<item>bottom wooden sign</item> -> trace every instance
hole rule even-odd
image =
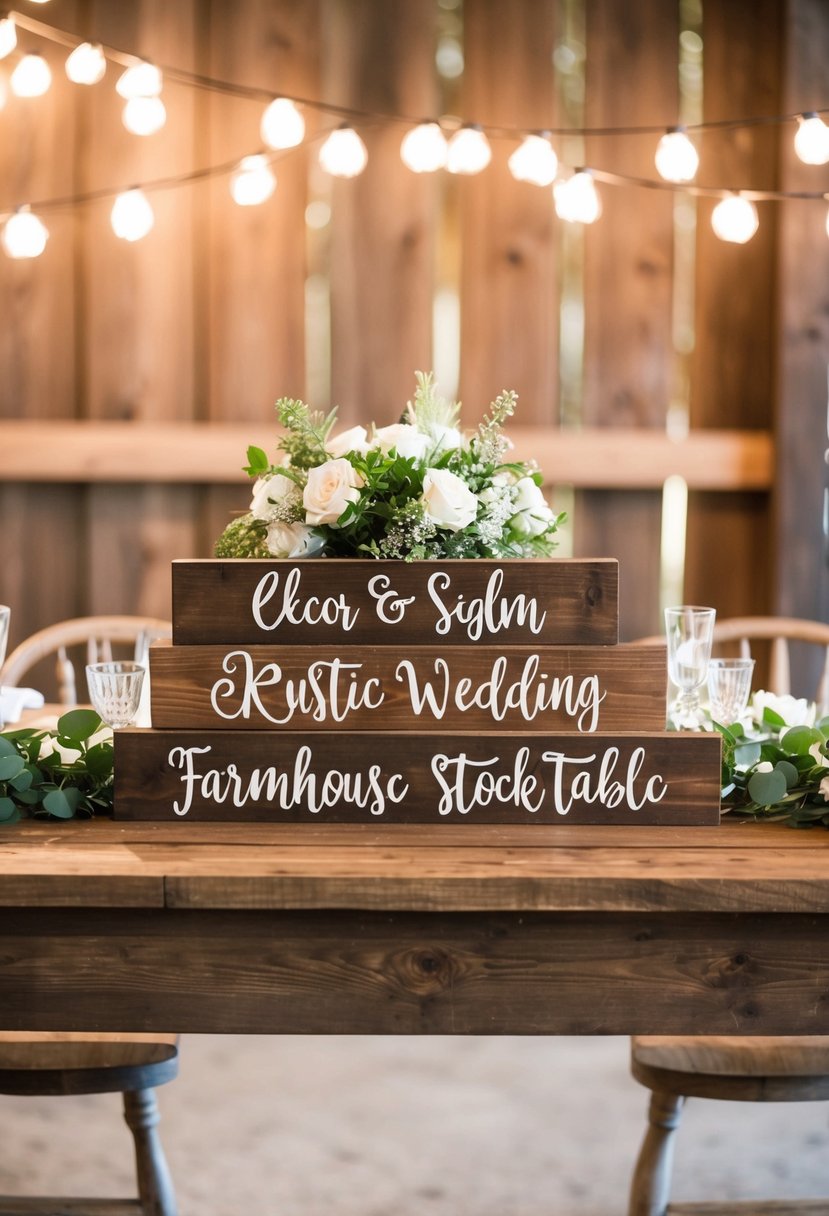
[[[432,823],[462,821],[488,823],[545,822],[660,824],[711,824],[719,821],[720,738],[713,734],[655,733],[651,734],[533,735],[508,732],[473,735],[320,732],[313,735],[267,731],[196,731],[184,730],[127,730],[116,732],[116,819],[182,819],[293,822]]]

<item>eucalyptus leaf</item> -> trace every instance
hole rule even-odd
[[[780,760],[775,766],[775,771],[782,773],[786,781],[787,789],[790,789],[798,783],[799,777],[799,773],[796,767],[787,760]]]
[[[762,721],[776,730],[785,729],[786,725],[785,719],[778,713],[765,705],[763,712]]]
[[[114,749],[110,743],[100,743],[88,749],[85,756],[86,766],[92,776],[99,780],[108,778],[113,771],[114,761]]]
[[[67,795],[71,791],[60,789],[55,789],[47,793],[43,801],[43,809],[56,818],[68,819],[74,817],[76,806],[71,803]]]
[[[92,710],[80,708],[68,711],[59,718],[57,725],[59,735],[69,739],[81,742],[85,741],[93,735],[101,728],[102,722],[98,714]]]
[[[19,776],[21,772],[25,772],[25,763],[22,757],[16,752],[12,755],[6,755],[0,756],[0,782],[5,782],[10,781]]]
[[[20,818],[18,809],[12,799],[7,797],[0,797],[0,822],[7,823],[15,822]]]
[[[807,726],[796,726],[788,729],[781,735],[780,746],[787,752],[794,754],[804,755],[809,753],[809,749],[816,743],[823,743],[823,736],[819,731]]]
[[[19,774],[8,782],[18,794],[29,789],[33,782],[32,772],[24,767]]]
[[[18,754],[17,749],[9,739],[3,735],[0,735],[0,757],[13,756]]]
[[[771,772],[755,772],[751,777],[748,784],[748,793],[750,798],[760,806],[772,806],[781,800],[787,792],[787,785],[785,775],[776,769]]]

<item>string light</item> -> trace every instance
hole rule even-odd
[[[15,95],[22,98],[34,98],[44,95],[48,90],[52,80],[50,68],[44,57],[34,54],[27,54],[20,59],[11,75],[10,86]]]
[[[0,60],[9,55],[17,47],[17,36],[15,23],[13,17],[7,16],[0,19]]]
[[[145,61],[141,61],[132,65],[121,75],[116,83],[116,92],[127,101],[136,98],[145,98],[156,97],[161,93],[163,82],[162,74],[159,68]]]
[[[712,228],[719,239],[731,243],[744,244],[752,238],[759,226],[759,219],[756,207],[753,202],[743,196],[734,194],[725,198],[714,208],[711,218]]]
[[[542,187],[550,185],[555,179],[558,169],[558,159],[549,138],[534,133],[526,137],[522,143],[508,158],[508,167],[513,177],[517,180]]]
[[[359,175],[365,169],[368,159],[367,148],[353,127],[343,126],[331,132],[319,150],[319,163],[324,170],[333,176],[349,178]]]
[[[117,195],[111,213],[111,225],[116,236],[129,242],[139,241],[152,230],[155,220],[153,209],[145,194],[138,187]]]
[[[276,178],[266,156],[260,154],[244,157],[237,170],[230,179],[230,189],[233,200],[240,206],[254,206],[265,202],[273,193],[276,187]]]
[[[42,221],[27,208],[23,207],[8,219],[3,229],[1,241],[6,254],[12,259],[29,259],[38,257],[43,253],[48,239],[49,233]]]
[[[166,124],[166,109],[161,98],[156,96],[150,97],[132,97],[125,104],[122,116],[123,123],[127,130],[138,136],[149,136],[154,134]]]
[[[305,120],[295,103],[288,98],[280,97],[271,102],[263,114],[260,125],[261,138],[268,147],[275,150],[289,149],[302,143],[305,133]]]
[[[696,148],[683,130],[677,129],[666,133],[660,140],[655,153],[655,166],[662,178],[673,183],[683,183],[691,181],[696,175],[699,165],[699,158]]]
[[[593,178],[589,171],[581,170],[568,179],[557,181],[553,187],[555,209],[558,216],[565,221],[591,224],[599,218],[602,211],[601,200],[596,190]]]
[[[107,64],[101,45],[87,42],[76,47],[67,58],[65,69],[67,77],[74,83],[91,86],[99,82],[105,75]]]
[[[402,162],[414,173],[430,173],[445,167],[447,162],[447,140],[438,122],[425,122],[408,131],[401,142],[400,153]]]
[[[480,126],[469,124],[456,131],[449,141],[447,152],[447,168],[450,173],[461,175],[474,175],[484,170],[491,161],[491,148],[486,135]]]
[[[829,128],[816,113],[806,113],[798,118],[798,128],[795,135],[794,142],[795,152],[801,161],[810,165],[822,165],[829,162]]]

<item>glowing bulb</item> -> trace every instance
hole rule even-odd
[[[491,149],[485,133],[478,127],[469,125],[460,128],[449,141],[447,156],[447,168],[450,173],[464,175],[474,175],[486,168],[491,159]]]
[[[368,154],[364,143],[356,131],[348,127],[341,127],[330,134],[319,150],[319,163],[324,170],[334,176],[349,178],[359,175],[365,169],[368,159]]]
[[[22,208],[7,220],[2,233],[2,244],[7,256],[16,259],[28,259],[40,256],[44,251],[49,235],[48,231],[40,219],[26,208]]]
[[[655,163],[657,170],[663,179],[677,183],[689,182],[694,178],[699,166],[699,158],[696,148],[686,134],[679,129],[666,133],[660,140],[655,155]]]
[[[254,206],[265,202],[273,193],[276,187],[276,177],[265,155],[252,155],[243,158],[230,180],[230,191],[233,199],[239,206]]]
[[[102,79],[106,71],[106,62],[101,45],[87,42],[80,45],[73,50],[67,59],[65,67],[67,77],[74,83],[85,85],[94,85]]]
[[[51,83],[51,72],[45,59],[38,55],[30,54],[21,58],[11,75],[10,82],[12,91],[17,97],[30,98],[41,96],[47,92]]]
[[[750,240],[757,231],[759,224],[757,209],[753,202],[739,195],[732,195],[720,201],[714,209],[711,218],[712,228],[719,239],[729,242],[743,244]]]
[[[433,172],[445,167],[447,160],[447,142],[439,123],[429,122],[421,124],[406,133],[401,143],[400,153],[403,163],[414,173],[426,173]]]
[[[266,146],[276,150],[292,148],[301,144],[305,133],[305,122],[303,116],[293,101],[287,98],[277,98],[269,104],[262,117],[260,125],[261,137]]]
[[[13,17],[8,16],[0,19],[0,59],[4,58],[14,50],[17,44],[16,26]]]
[[[548,186],[554,181],[558,167],[558,159],[549,139],[536,135],[528,135],[519,147],[513,151],[508,160],[508,166],[513,177],[517,180],[541,186]]]
[[[127,130],[136,135],[147,136],[154,134],[164,126],[166,121],[166,109],[160,97],[135,97],[128,100],[125,105],[122,116],[123,123]]]
[[[136,188],[118,195],[111,210],[111,224],[116,236],[130,242],[138,241],[148,234],[154,226],[155,218],[150,202],[141,190]]]
[[[157,97],[161,93],[163,80],[161,72],[155,65],[145,62],[139,62],[126,69],[116,83],[116,92],[125,99]]]
[[[800,160],[807,164],[816,165],[826,164],[829,160],[829,128],[817,114],[805,114],[798,119],[798,129],[795,135],[794,142],[795,151]]]
[[[565,221],[589,224],[594,222],[600,217],[602,209],[600,198],[596,190],[592,175],[586,171],[580,171],[568,179],[556,182],[553,187],[555,207],[558,216]]]

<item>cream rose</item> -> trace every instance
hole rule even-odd
[[[303,494],[303,501],[306,511],[306,523],[310,525],[335,525],[349,504],[359,501],[362,480],[346,458],[336,458],[309,470],[307,481]]]
[[[443,452],[456,450],[462,446],[463,437],[460,431],[456,428],[436,423],[430,427],[430,434],[433,445],[432,455],[433,457]]]
[[[816,715],[816,707],[814,703],[801,698],[795,698],[788,694],[779,695],[759,689],[752,697],[751,710],[753,720],[759,724],[763,723],[763,712],[766,707],[778,714],[789,727],[801,725],[813,726]]]
[[[369,448],[367,431],[365,427],[360,424],[329,439],[326,444],[326,450],[329,455],[334,458],[344,457],[351,450],[365,456]]]
[[[320,553],[324,546],[324,541],[309,527],[301,522],[292,523],[274,522],[268,529],[266,542],[269,552],[276,558],[291,558],[312,557]]]
[[[515,513],[509,521],[513,530],[520,535],[528,537],[538,536],[546,532],[554,516],[546,501],[540,488],[532,477],[523,477],[516,484],[516,496],[514,504]]]
[[[421,432],[414,427],[405,423],[398,423],[376,429],[374,446],[379,447],[383,453],[388,453],[393,447],[396,451],[398,456],[404,458],[414,458],[420,460],[424,458],[432,443],[429,436]]]
[[[425,506],[426,517],[438,527],[453,532],[458,532],[474,521],[477,514],[478,500],[462,479],[449,470],[428,468],[425,473],[422,500]]]
[[[267,522],[282,514],[287,506],[298,506],[300,501],[300,490],[292,479],[279,472],[268,477],[259,478],[255,483],[249,510],[256,519]]]

